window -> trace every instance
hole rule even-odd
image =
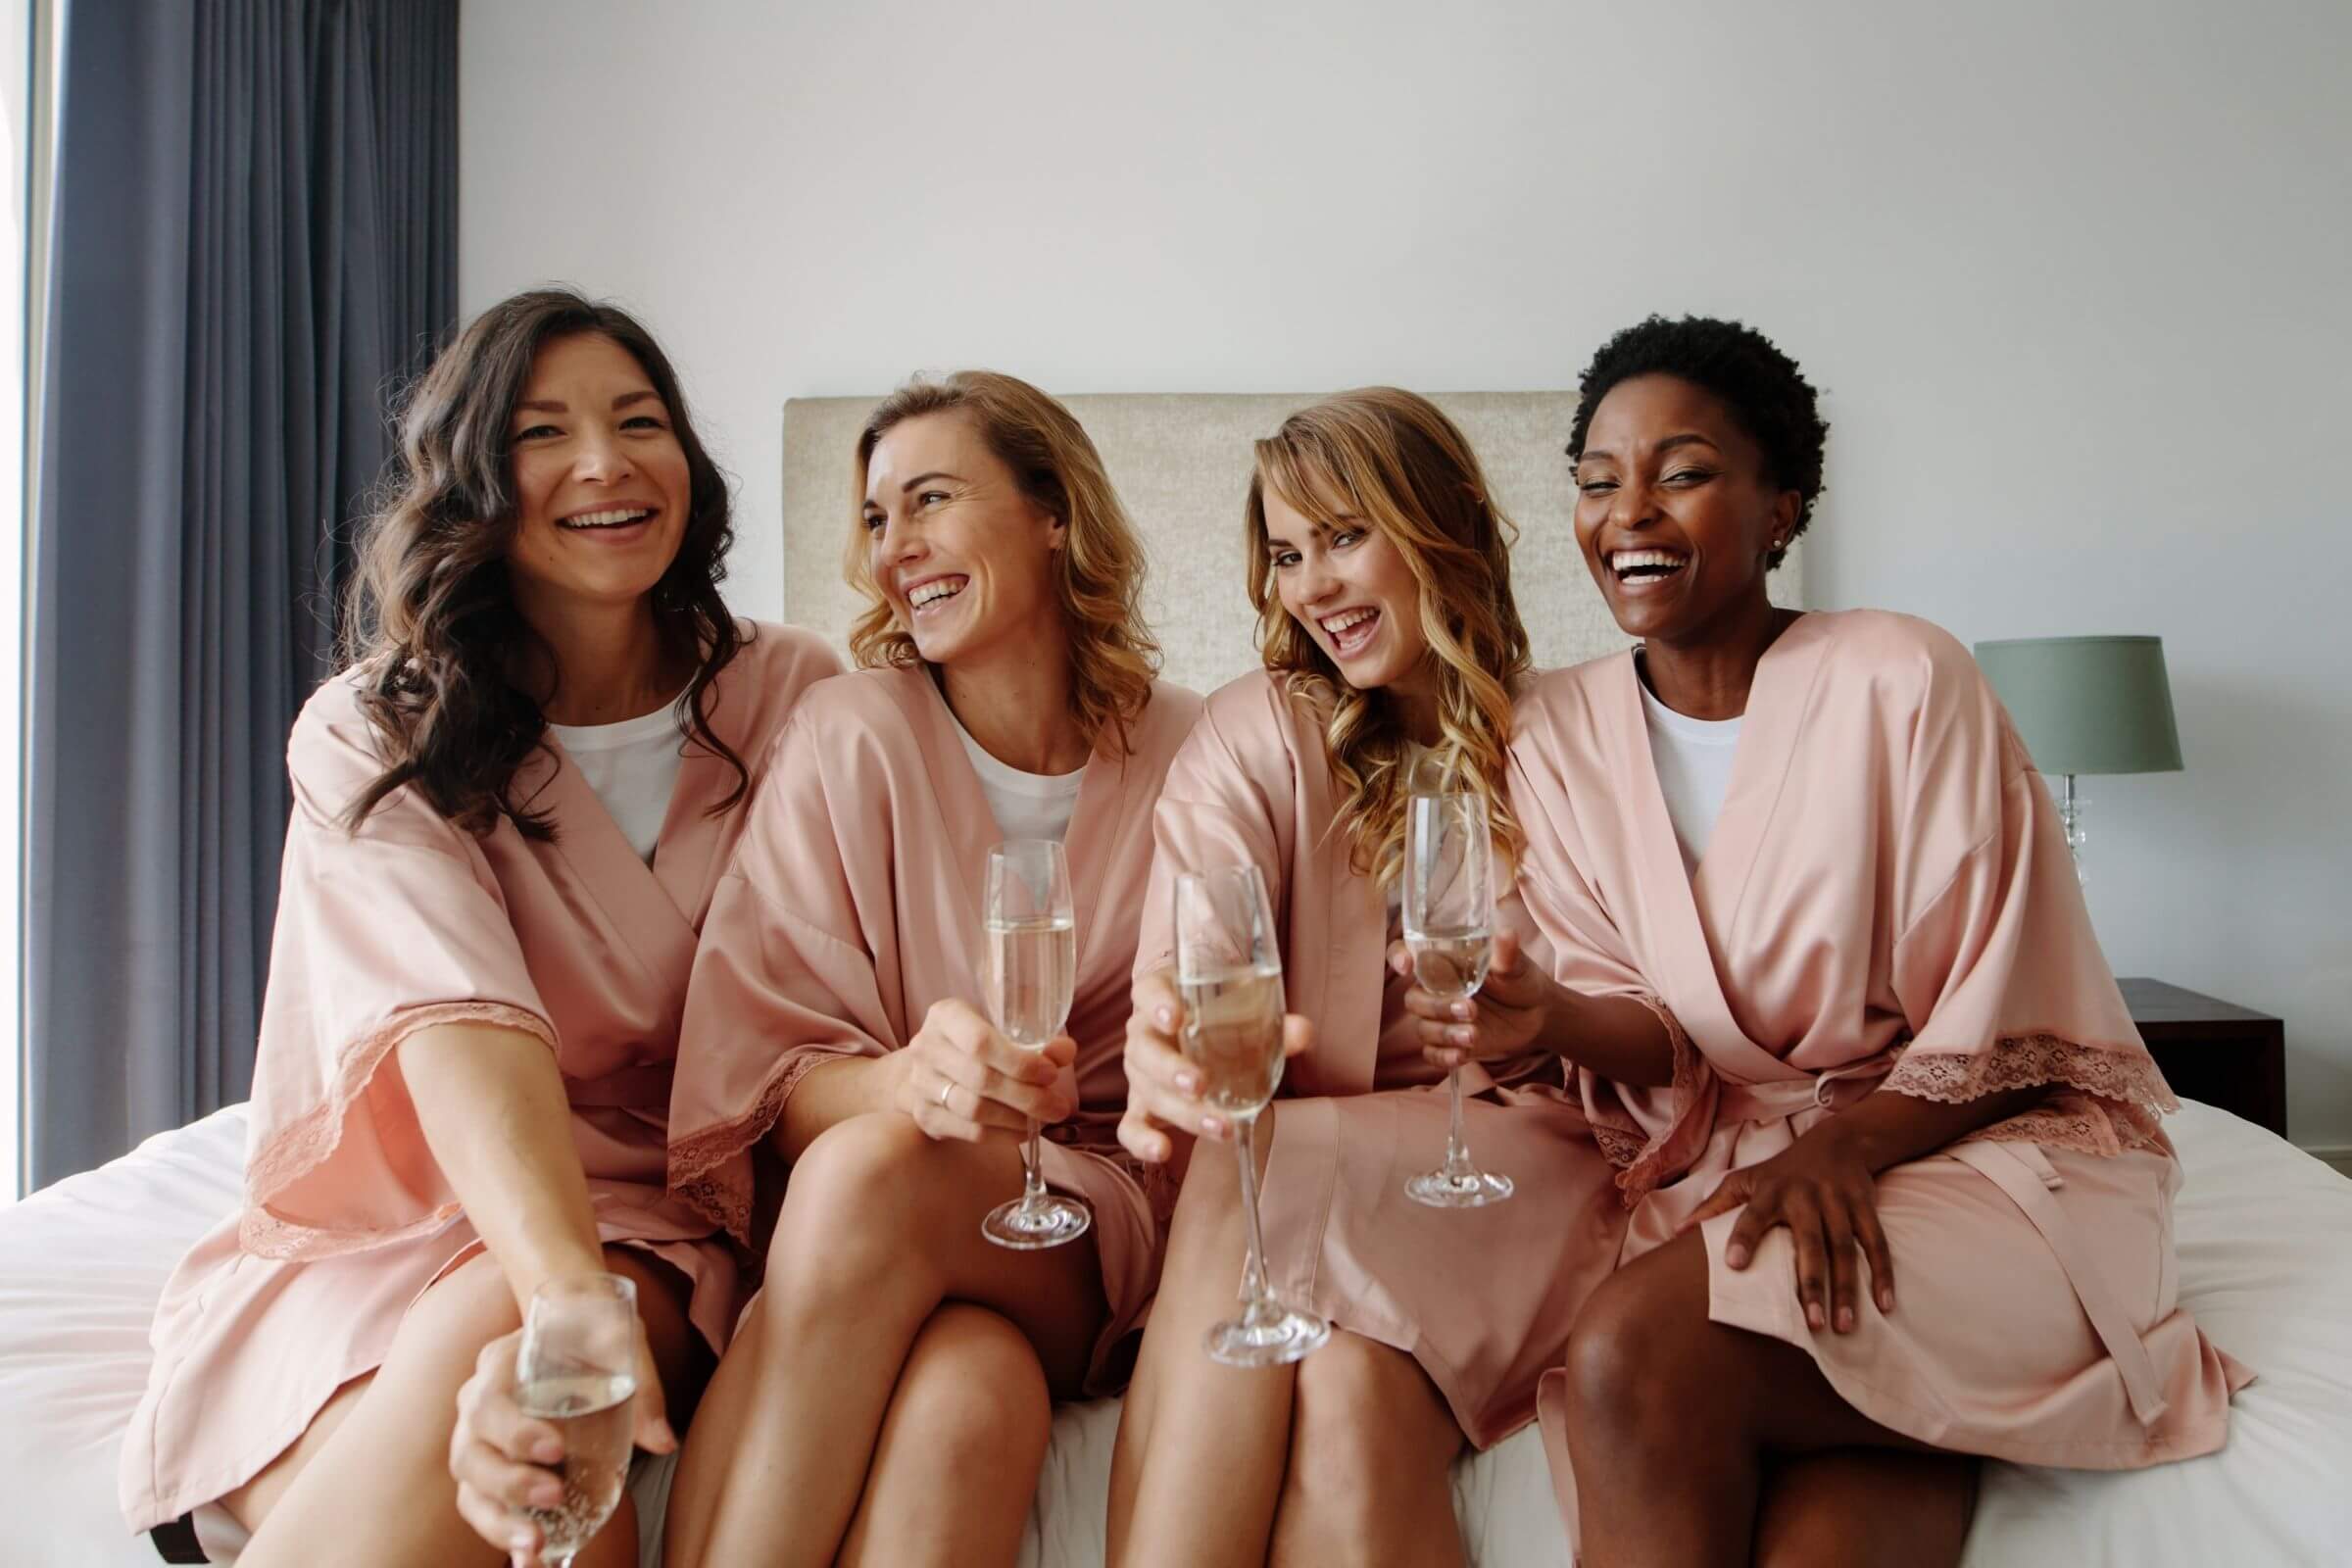
[[[15,1200],[24,1190],[23,1112],[23,728],[26,463],[25,393],[31,202],[34,0],[0,0],[0,1206]]]

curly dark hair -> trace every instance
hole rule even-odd
[[[1723,401],[1745,432],[1760,445],[1773,482],[1801,496],[1789,541],[1804,533],[1823,486],[1823,461],[1829,425],[1819,415],[1817,393],[1794,361],[1758,330],[1740,322],[1696,316],[1671,319],[1655,315],[1611,336],[1595,353],[1579,379],[1580,398],[1566,451],[1572,461],[1582,461],[1592,414],[1609,391],[1623,381],[1648,374],[1670,375],[1701,387]],[[1781,564],[1786,547],[1771,552],[1767,568]]]
[[[350,805],[345,820],[355,831],[393,791],[412,785],[442,815],[478,836],[508,818],[528,838],[551,840],[555,829],[545,813],[508,797],[515,771],[542,742],[547,722],[539,701],[511,682],[523,655],[550,652],[514,607],[506,560],[518,520],[511,462],[510,423],[543,343],[585,333],[610,338],[638,361],[669,414],[690,476],[689,514],[676,557],[652,591],[652,610],[663,650],[696,671],[675,704],[680,733],[730,763],[737,786],[713,812],[728,810],[748,793],[748,768],[709,725],[710,686],[745,639],[717,590],[732,538],[729,484],[693,429],[673,367],[648,330],[628,313],[567,289],[550,288],[518,294],[481,313],[439,356],[412,389],[400,417],[401,457],[362,533],[342,629],[343,667],[362,667],[360,702],[379,738],[386,768]]]

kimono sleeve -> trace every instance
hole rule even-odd
[[[851,883],[854,858],[889,859],[888,829],[875,823],[884,803],[859,796],[855,762],[797,714],[781,733],[729,867],[717,884],[706,919],[685,1004],[670,1112],[668,1178],[672,1189],[747,1247],[756,1193],[753,1151],[777,1123],[792,1093],[816,1066],[847,1056],[880,1056],[904,1042],[885,1004],[867,924],[878,926],[887,941],[896,919],[861,920]],[[836,801],[829,776],[847,797]]]
[[[1617,1183],[1629,1205],[1682,1173],[1702,1152],[1713,1126],[1720,1085],[1704,1057],[1637,961],[1577,859],[1582,830],[1567,800],[1568,783],[1532,747],[1515,747],[1512,756],[1512,805],[1527,839],[1516,889],[1531,922],[1544,939],[1549,971],[1560,985],[1584,995],[1632,999],[1652,1011],[1669,1036],[1673,1081],[1665,1087],[1620,1084],[1571,1061],[1571,1077],[1598,1145],[1618,1170]]]
[[[240,1243],[264,1256],[308,1258],[358,1250],[436,1228],[460,1205],[427,1147],[393,1052],[416,1030],[446,1023],[493,1024],[530,1034],[555,1050],[556,1034],[528,970],[500,888],[478,844],[408,788],[394,792],[357,828],[345,826],[344,811],[382,766],[372,734],[348,683],[337,681],[308,704],[288,745],[293,798],[257,1058]]]
[[[2077,1143],[2104,1152],[2154,1137],[2158,1118],[2178,1105],[2135,1029],[2095,938],[2055,808],[1997,698],[1956,643],[1949,658],[1938,659],[1922,705],[1899,836],[1899,884],[1907,894],[1891,953],[1891,982],[1913,1038],[1883,1088],[1947,1103],[2039,1084],[2080,1093],[2058,1097]]]
[[[1239,748],[1218,720],[1218,702],[1210,700],[1170,764],[1154,807],[1152,858],[1140,914],[1134,972],[1138,976],[1174,963],[1173,889],[1178,875],[1223,866],[1256,865],[1262,874],[1278,927],[1283,929],[1288,859],[1278,823],[1287,821],[1294,808],[1287,796],[1277,802],[1263,769],[1250,767],[1244,755],[1267,748]]]

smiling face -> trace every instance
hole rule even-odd
[[[1767,558],[1794,529],[1802,498],[1775,484],[1760,448],[1717,396],[1680,377],[1655,373],[1627,379],[1611,389],[1594,412],[1577,468],[1576,534],[1585,559],[1621,627],[1631,635],[1671,644],[1703,641],[1710,632],[1764,604]]]
[[[910,416],[890,427],[875,444],[866,465],[861,514],[870,577],[924,660],[944,666],[971,659],[1035,626],[1041,617],[1060,617],[1054,582],[1055,554],[1065,543],[1065,525],[1025,495],[1010,468],[991,451],[969,416],[952,411]]]
[[[1357,690],[1413,686],[1426,681],[1429,645],[1420,623],[1420,587],[1398,547],[1375,526],[1338,507],[1328,507],[1329,524],[1309,517],[1268,485],[1262,491],[1267,549],[1281,605]]]
[[[577,607],[624,605],[644,600],[675,560],[691,510],[692,485],[686,454],[672,430],[672,417],[643,368],[625,348],[602,334],[575,334],[542,343],[508,427],[508,441],[517,519],[507,557],[516,602],[528,619]]]

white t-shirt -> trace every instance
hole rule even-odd
[[[640,858],[651,864],[682,763],[682,741],[672,710],[666,706],[649,714],[615,723],[590,726],[548,726],[551,732],[573,761]]]
[[[1706,849],[1727,795],[1742,718],[1710,721],[1692,718],[1670,710],[1642,682],[1641,690],[1653,762],[1663,798],[1689,871],[1694,871]]]
[[[1085,767],[1060,775],[1032,774],[1012,767],[992,756],[970,736],[951,710],[950,715],[968,755],[997,824],[1006,839],[1042,839],[1064,842],[1085,776]]]

